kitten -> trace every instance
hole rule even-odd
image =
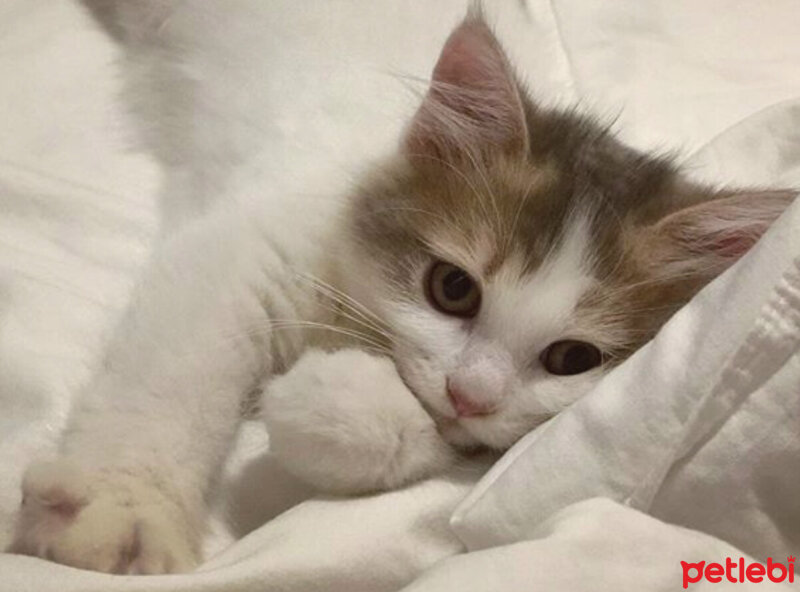
[[[793,198],[792,193],[718,191],[687,182],[667,159],[642,154],[617,142],[605,129],[576,114],[546,110],[534,104],[517,81],[500,45],[475,9],[447,40],[433,74],[433,81],[393,160],[376,169],[346,206],[341,225],[320,221],[316,234],[296,232],[292,216],[314,217],[311,212],[242,207],[213,211],[165,239],[140,284],[129,312],[114,336],[101,371],[76,403],[58,460],[29,468],[13,550],[84,568],[121,573],[157,573],[189,570],[198,562],[206,494],[235,431],[243,398],[264,377],[287,373],[267,384],[264,404],[274,446],[290,467],[324,487],[344,491],[398,486],[431,473],[453,458],[453,448],[488,447],[501,450],[590,390],[604,374],[649,340],[676,309],[747,251]],[[353,341],[333,342],[298,329],[329,324]],[[198,345],[221,334],[236,337],[223,347],[202,354]],[[116,15],[113,2],[87,2],[102,19]],[[203,165],[181,163],[181,174],[203,178]],[[248,184],[249,172],[236,171],[232,192]],[[117,38],[125,38],[123,23],[105,21]],[[288,330],[253,333],[261,326]],[[373,347],[390,358],[365,353]]]

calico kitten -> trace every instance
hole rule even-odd
[[[376,169],[346,207],[342,222],[303,241],[277,210],[211,213],[164,244],[143,279],[131,308],[114,338],[101,371],[76,404],[58,461],[30,468],[23,484],[24,498],[13,549],[79,567],[126,573],[155,573],[188,570],[199,561],[199,542],[206,513],[205,495],[236,428],[241,399],[261,377],[289,372],[267,384],[264,404],[273,447],[289,467],[324,488],[348,491],[393,487],[432,473],[453,458],[453,448],[484,446],[501,450],[590,390],[605,373],[650,339],[671,314],[748,250],[792,199],[792,193],[717,191],[690,183],[665,159],[638,152],[619,143],[605,129],[576,114],[546,110],[533,103],[517,81],[500,45],[475,9],[447,40],[433,74],[433,81],[393,160]],[[198,358],[197,344],[221,333],[247,336],[254,326],[326,324],[387,356],[352,350],[299,352],[319,344],[302,332],[260,334]],[[101,18],[114,17],[113,2],[89,2]],[[322,298],[296,277],[299,268],[327,297]],[[105,25],[119,38],[125,38],[122,24]],[[203,177],[201,164],[179,171]]]
[[[363,327],[379,323],[391,344],[391,354],[401,379],[435,421],[442,438],[459,448],[489,447],[500,451],[589,391],[602,376],[648,341],[676,310],[747,251],[794,197],[794,193],[717,190],[688,182],[668,158],[640,153],[620,143],[604,127],[579,114],[541,108],[529,99],[479,10],[474,10],[446,42],[434,71],[431,88],[408,128],[397,159],[379,168],[352,201],[347,216],[349,237],[343,259],[350,266],[340,279],[347,293],[370,318],[355,310]],[[382,430],[382,438],[352,419],[372,406],[355,395],[382,390],[379,382],[348,381],[346,374],[371,365],[365,358],[347,362],[343,357],[341,375],[317,358],[311,366],[304,360],[267,390],[264,402],[273,450],[302,478],[328,490],[361,491],[400,484],[448,461],[422,417],[410,421],[407,410],[398,409],[413,437],[392,426]],[[318,383],[339,394],[347,384],[350,396],[339,395],[333,412],[312,385]],[[392,390],[398,379],[384,372],[383,390]]]
[[[698,186],[684,179],[670,160],[638,152],[618,142],[605,128],[578,114],[543,109],[534,104],[517,81],[503,51],[478,12],[473,12],[448,40],[433,73],[433,84],[405,135],[399,159],[373,176],[351,204],[349,217],[352,240],[346,260],[371,273],[344,277],[348,293],[377,313],[394,337],[393,357],[403,379],[435,418],[447,421],[443,433],[451,440],[503,448],[589,390],[606,371],[623,361],[648,340],[678,308],[749,249],[794,196],[789,192],[738,192]]]

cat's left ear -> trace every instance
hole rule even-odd
[[[642,229],[640,248],[652,274],[657,276],[691,278],[706,281],[715,277],[743,256],[759,239],[795,198],[798,193],[791,191],[763,191],[738,193],[714,199],[673,212],[650,227]]]
[[[403,148],[406,154],[449,159],[461,155],[466,151],[479,152],[491,147],[507,150],[527,150],[528,136],[524,106],[518,83],[504,52],[479,10],[473,9],[463,22],[453,31],[444,46],[433,72],[431,85],[405,136]]]

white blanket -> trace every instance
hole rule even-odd
[[[510,451],[475,489],[484,462],[398,492],[354,500],[313,499],[269,520],[310,493],[269,463],[261,426],[247,425],[227,469],[206,564],[195,574],[173,577],[119,577],[88,573],[31,558],[0,555],[0,591],[217,590],[398,590],[518,590],[675,589],[682,585],[680,561],[722,561],[727,557],[785,558],[800,551],[800,429],[800,356],[800,204],[795,204],[754,252],[680,313],[652,344],[610,376],[594,393]],[[148,157],[126,151],[129,133],[116,98],[115,49],[75,5],[49,0],[5,0],[0,7],[0,366],[0,546],[8,541],[21,473],[30,458],[52,449],[76,386],[86,378],[154,235],[157,170]],[[588,0],[497,0],[486,4],[503,42],[537,97],[548,102],[574,102],[605,117],[616,117],[623,138],[645,148],[681,148],[697,177],[724,182],[800,186],[800,53],[795,2]],[[273,3],[282,51],[266,56],[282,82],[275,100],[298,136],[320,128],[370,152],[369,141],[390,138],[413,103],[379,103],[385,125],[365,136],[359,104],[372,105],[387,92],[364,86],[327,90],[354,99],[351,108],[319,109],[319,81],[289,73],[322,71],[321,56],[396,72],[425,76],[446,33],[464,10],[461,0],[362,3],[352,0],[300,4],[286,0]],[[692,532],[645,516],[636,510],[706,533]],[[606,501],[579,502],[601,494],[636,509]],[[270,521],[230,547],[230,541]],[[277,147],[289,136],[272,137]]]

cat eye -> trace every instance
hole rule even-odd
[[[449,315],[469,318],[475,316],[480,308],[481,294],[478,285],[470,275],[462,269],[449,263],[439,261],[432,266],[427,278],[426,293],[433,306],[438,310]]]
[[[556,375],[573,375],[580,374],[598,366],[603,362],[603,356],[599,349],[590,343],[574,340],[563,340],[551,344],[542,352],[540,359],[546,370],[550,373]]]

